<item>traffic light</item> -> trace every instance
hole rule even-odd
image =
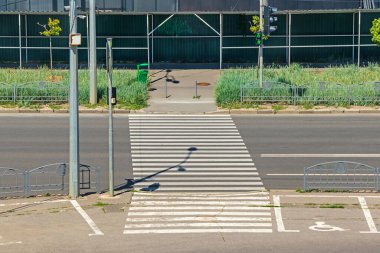
[[[256,45],[258,46],[262,45],[263,40],[263,36],[261,31],[260,31],[256,33]]]
[[[271,23],[277,22],[278,18],[270,15],[274,14],[272,13],[277,11],[277,8],[268,6],[264,6],[264,35],[267,36],[271,33],[277,30],[277,26],[271,26]]]

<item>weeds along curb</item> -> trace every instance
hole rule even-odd
[[[213,112],[209,112],[206,114],[220,114],[243,115],[255,115],[259,114],[266,115],[277,115],[275,114],[284,115],[295,115],[300,114],[298,115],[320,114],[351,114],[349,115],[356,114],[380,114],[380,110],[372,110],[368,109],[364,110],[341,110],[337,109],[325,110],[283,110],[277,111],[269,109],[265,110],[256,110],[252,109],[248,110],[230,109],[232,110],[220,110]]]

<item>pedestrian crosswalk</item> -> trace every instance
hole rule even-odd
[[[272,233],[271,213],[269,205],[269,197],[267,192],[247,192],[245,193],[209,194],[203,193],[135,193],[132,199],[132,202],[128,212],[127,222],[124,230],[124,234],[148,234],[210,233]]]
[[[132,158],[135,184],[135,189],[150,191],[170,192],[187,191],[195,192],[199,191],[218,192],[264,190],[263,185],[250,155],[233,121],[229,115],[214,116],[174,115],[134,115],[129,117]]]
[[[130,129],[131,147],[135,189],[141,191],[134,193],[130,207],[124,232],[126,234],[166,233],[210,233],[223,232],[272,233],[271,213],[268,194],[265,189],[249,153],[231,117],[227,115],[214,116],[178,115],[132,115],[130,119]]]

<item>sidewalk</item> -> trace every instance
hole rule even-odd
[[[217,110],[214,97],[214,89],[218,78],[220,74],[220,70],[162,70],[160,71],[151,71],[150,76],[151,83],[149,95],[150,95],[150,100],[148,101],[149,107],[143,110],[144,112],[149,113],[203,113]],[[204,86],[198,85],[197,92],[198,98],[196,95],[195,80],[199,83],[208,83],[211,85]],[[166,96],[166,80],[167,82],[167,99]]]

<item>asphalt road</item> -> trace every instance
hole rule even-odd
[[[322,116],[308,115],[286,116],[274,115],[270,116],[254,115],[250,116],[233,116],[234,121],[255,162],[267,189],[295,189],[302,186],[302,178],[303,168],[317,163],[335,160],[347,160],[365,163],[376,167],[380,166],[378,158],[345,158],[335,157],[311,158],[307,157],[295,158],[263,158],[261,154],[379,154],[380,148],[379,130],[380,116],[372,115],[336,115]],[[68,161],[69,135],[69,126],[68,115],[55,115],[15,114],[15,115],[0,115],[0,167],[7,167],[23,169],[31,169],[45,164]],[[106,115],[87,115],[80,116],[80,162],[100,166],[103,170],[102,188],[107,187],[108,149],[108,119]],[[122,184],[132,177],[130,142],[129,136],[128,119],[127,115],[115,115],[115,174],[116,184]]]
[[[361,154],[365,156],[368,154],[380,154],[380,135],[379,130],[380,116],[374,115],[330,115],[326,116],[306,115],[287,116],[277,115],[256,116],[233,116],[233,119],[237,126],[243,138],[258,169],[267,189],[294,189],[302,187],[303,183],[303,177],[299,175],[295,176],[290,174],[302,174],[305,167],[329,161],[351,161],[363,163],[376,167],[380,166],[380,158],[360,157],[361,158],[346,157],[325,157],[315,158],[305,157],[295,158],[285,157],[273,158],[275,157],[265,158],[261,157],[262,154],[325,154],[329,155],[334,154]],[[281,174],[281,176],[274,176],[270,174]]]

